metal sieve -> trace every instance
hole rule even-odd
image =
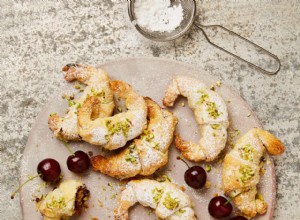
[[[128,13],[131,21],[135,26],[139,33],[140,33],[145,37],[151,40],[162,42],[172,41],[184,35],[194,26],[198,29],[201,30],[205,37],[208,42],[215,47],[249,65],[266,74],[272,75],[277,73],[280,69],[281,63],[278,57],[260,46],[236,33],[220,25],[203,25],[198,22],[195,22],[196,12],[196,0],[171,0],[171,5],[177,5],[181,4],[183,11],[183,19],[179,27],[177,27],[174,31],[170,32],[165,32],[151,31],[138,25],[136,21],[137,20],[134,9],[135,0],[128,0]],[[278,65],[277,69],[273,71],[269,71],[260,67],[254,63],[250,62],[239,56],[214,43],[210,39],[206,33],[206,30],[214,28],[212,29],[217,29],[215,28],[221,29],[231,35],[233,35],[245,41],[256,48],[258,51],[263,52],[270,56],[276,61]]]

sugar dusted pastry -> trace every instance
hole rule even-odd
[[[115,155],[106,158],[100,155],[93,157],[91,161],[94,169],[100,171],[100,172],[119,179],[126,179],[138,175],[138,174],[147,176],[153,174],[158,169],[165,165],[168,161],[168,148],[172,142],[175,128],[177,121],[175,117],[169,111],[159,108],[161,107],[149,98],[145,98],[148,110],[148,124],[147,128],[140,137],[135,139],[132,143],[120,152]]]
[[[49,117],[48,121],[50,129],[54,132],[54,136],[61,140],[68,141],[75,141],[82,139],[78,133],[77,122],[77,111],[81,106],[88,96],[95,95],[99,101],[97,106],[98,112],[96,113],[98,117],[106,117],[111,116],[114,108],[113,95],[109,83],[110,79],[105,71],[101,69],[83,65],[73,64],[67,64],[63,69],[64,72],[66,72],[65,79],[69,82],[76,80],[83,83],[87,85],[82,94],[77,100],[69,100],[69,106],[67,114],[63,117],[59,117],[57,114],[53,114]]]
[[[89,192],[84,184],[76,180],[68,180],[61,183],[58,188],[47,194],[47,196],[41,201],[37,205],[40,212],[43,216],[45,220],[66,220],[70,217],[74,215],[79,215],[84,207],[87,207],[87,201],[89,197]]]
[[[78,128],[79,134],[82,138],[82,140],[94,145],[100,145],[106,149],[113,150],[123,147],[130,140],[134,139],[142,133],[147,124],[147,108],[146,103],[142,96],[135,92],[130,85],[122,81],[111,81],[110,83],[115,99],[125,101],[125,105],[128,110],[110,117],[100,117],[94,118],[93,114],[100,111],[98,108],[100,101],[96,96],[91,96],[86,99],[81,108],[78,109]]]
[[[127,185],[125,190],[121,194],[118,200],[117,207],[114,212],[115,220],[128,220],[129,208],[133,206],[137,203],[139,203],[144,206],[154,209],[157,217],[162,219],[173,220],[196,220],[192,205],[188,195],[183,192],[178,186],[172,183],[168,182],[159,182],[152,180],[145,179],[143,180],[136,180],[130,181]]]
[[[219,94],[209,89],[202,82],[192,78],[181,76],[179,76],[174,78],[168,87],[163,100],[163,104],[168,107],[172,107],[178,96],[181,95],[187,98],[189,107],[193,110],[200,129],[201,136],[200,143],[185,141],[178,135],[175,136],[175,145],[186,159],[198,162],[199,161],[213,161],[225,147],[227,138],[227,129],[229,124],[228,117],[227,108],[225,103]]]
[[[223,171],[222,176],[223,188],[226,194],[231,197],[236,206],[246,217],[250,218],[254,217],[258,214],[264,214],[267,210],[267,205],[263,198],[257,197],[257,185],[260,179],[260,165],[261,159],[266,149],[271,155],[281,155],[284,151],[284,147],[280,140],[268,132],[258,128],[254,128],[249,131],[237,141],[233,149],[225,157],[223,165]]]

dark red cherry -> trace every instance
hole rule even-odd
[[[236,216],[230,219],[231,220],[246,220],[248,219],[242,216]]]
[[[18,193],[21,188],[29,182],[39,177],[45,181],[46,182],[52,183],[56,183],[60,180],[61,176],[61,169],[59,164],[56,160],[49,158],[43,160],[38,164],[37,169],[37,175],[28,177],[28,179],[20,185],[19,186],[11,195],[11,199],[14,199],[15,195]]]
[[[199,166],[194,166],[192,167],[191,167],[187,170],[186,171],[184,175],[185,182],[191,187],[195,189],[199,189],[203,187],[205,185],[207,177],[206,171],[201,167]]]
[[[209,210],[210,215],[216,218],[222,218],[227,217],[231,214],[232,210],[232,206],[230,202],[225,198],[221,196],[217,196],[217,197],[212,198],[210,202],[208,208],[208,212]]]
[[[46,182],[54,183],[60,180],[61,169],[59,164],[56,160],[49,158],[43,160],[38,164],[37,171],[41,178]]]
[[[81,151],[76,151],[74,154],[69,156],[67,160],[67,165],[69,170],[75,173],[82,173],[88,170],[90,166],[90,159],[88,155],[85,152]]]

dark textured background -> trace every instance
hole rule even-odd
[[[295,0],[256,0],[252,1],[238,0],[199,1],[198,8],[199,20],[206,24],[221,24],[249,38],[278,55],[282,62],[282,70],[275,76],[266,76],[244,65],[209,45],[201,33],[192,30],[189,35],[175,42],[164,44],[151,42],[140,37],[128,20],[126,0],[100,0],[96,1],[76,0],[71,1],[21,0],[0,0],[0,80],[1,84],[0,107],[0,219],[22,220],[18,199],[10,200],[10,193],[18,184],[20,159],[30,130],[38,113],[53,92],[65,84],[60,69],[65,63],[75,62],[98,64],[111,59],[138,56],[152,56],[174,59],[195,65],[206,70],[237,90],[252,107],[266,129],[275,133],[286,145],[287,149],[284,155],[275,159],[278,185],[277,204],[275,219],[300,219],[299,198],[300,187],[299,134],[300,103],[300,2]],[[271,67],[267,59],[256,57],[258,63]]]

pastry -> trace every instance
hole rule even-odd
[[[128,220],[129,208],[133,206],[137,203],[140,203],[141,205],[155,209],[155,213],[158,218],[170,220],[196,220],[195,216],[189,196],[182,191],[178,186],[172,183],[168,182],[159,182],[152,180],[145,179],[143,180],[133,180],[128,183],[125,190],[121,194],[118,200],[117,207],[114,212],[115,220]]]
[[[89,96],[84,102],[81,108],[78,109],[78,132],[82,139],[87,142],[94,145],[101,145],[104,149],[113,150],[123,147],[130,140],[134,139],[142,133],[147,124],[147,107],[143,97],[136,93],[131,86],[124,82],[120,81],[111,81],[110,83],[115,99],[124,101],[127,111],[116,114],[110,117],[100,117],[94,118],[93,116],[94,112],[98,112],[100,101],[96,96]]]
[[[47,194],[47,196],[38,203],[37,206],[40,212],[43,216],[45,220],[66,220],[70,217],[74,215],[79,215],[83,208],[87,207],[87,201],[89,197],[89,192],[84,184],[76,180],[68,180],[61,183],[58,188],[55,189],[51,192]]]
[[[92,157],[91,161],[94,169],[100,171],[100,172],[119,179],[126,179],[138,175],[138,174],[147,176],[153,174],[158,169],[168,163],[168,148],[172,142],[175,128],[177,121],[175,117],[169,112],[167,110],[161,109],[159,105],[149,98],[145,98],[148,110],[148,124],[147,128],[140,137],[135,139],[131,144],[117,154],[106,158],[100,155]]]
[[[76,101],[68,100],[69,104],[68,112],[64,117],[60,117],[56,114],[51,114],[48,120],[49,128],[54,132],[54,136],[59,139],[66,141],[76,141],[82,139],[78,133],[77,122],[77,112],[87,97],[92,95],[96,95],[99,100],[98,106],[98,113],[97,117],[106,117],[111,116],[114,108],[113,95],[110,86],[109,82],[110,80],[106,72],[101,69],[96,68],[89,66],[74,64],[67,64],[63,69],[64,72],[66,72],[65,79],[69,82],[77,80],[87,85],[82,94]]]
[[[237,141],[233,149],[225,157],[223,164],[222,182],[225,194],[231,197],[236,206],[246,217],[250,218],[254,217],[258,214],[264,214],[267,209],[267,205],[261,196],[257,196],[257,185],[260,179],[260,163],[265,150],[273,155],[281,155],[284,151],[284,147],[280,140],[268,132],[258,128],[254,128],[249,131]]]
[[[214,161],[220,153],[225,148],[227,137],[227,129],[229,125],[227,108],[225,103],[219,94],[207,88],[205,84],[195,79],[182,76],[174,78],[168,87],[163,100],[163,104],[168,107],[172,107],[178,96],[181,95],[187,98],[189,107],[193,110],[198,124],[199,124],[201,136],[200,143],[189,142],[182,139],[179,134],[175,135],[175,145],[186,159],[198,162],[201,161]]]

